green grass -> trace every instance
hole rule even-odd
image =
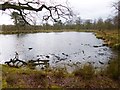
[[[37,83],[38,84],[40,81],[45,88],[46,84],[45,80],[46,76],[46,73],[43,71],[32,70],[28,68],[18,68],[20,69],[16,68],[12,68],[5,65],[3,65],[2,68],[2,77],[3,75],[2,80],[3,84],[2,82],[2,87],[4,88],[8,87],[6,88],[27,88],[31,87],[31,84]],[[33,87],[37,87],[35,86],[37,84],[34,85],[33,86]],[[33,83],[29,83],[32,81],[33,81]]]
[[[105,42],[107,46],[108,45],[110,47],[114,50],[120,50],[120,39],[119,35],[118,30],[105,30],[97,31],[99,30],[95,31],[94,31],[97,38],[102,39],[104,40],[104,44]]]

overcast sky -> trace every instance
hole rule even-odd
[[[73,9],[75,13],[79,14],[82,19],[92,19],[92,20],[96,19],[101,18],[105,19],[111,15],[115,14],[114,13],[114,9],[112,7],[113,2],[115,2],[118,0],[67,0],[69,3],[70,7],[72,7],[72,9]],[[0,11],[0,24],[12,24],[12,20],[9,18],[11,17],[5,14],[1,14],[2,12]],[[60,1],[58,2],[62,1],[66,1],[64,0],[53,0],[56,1]],[[41,0],[44,1],[46,0]]]

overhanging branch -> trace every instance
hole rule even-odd
[[[14,3],[14,4],[9,2],[5,2],[2,4],[0,4],[0,10],[4,11],[8,9],[17,10],[22,18],[26,24],[29,24],[25,17],[25,15],[28,15],[24,13],[26,12],[24,12],[25,10],[38,12],[43,10],[44,7],[47,11],[48,9],[49,14],[44,16],[43,17],[44,20],[48,20],[50,18],[54,20],[55,22],[59,19],[61,18],[59,17],[68,16],[68,17],[72,16],[71,11],[70,9],[65,6],[61,5],[50,6],[46,6],[45,4],[39,5],[39,4],[39,2],[29,2],[23,3],[17,2],[19,3]],[[35,8],[34,9],[34,5],[37,5],[38,5],[41,7]],[[54,15],[55,14],[57,15],[56,19]],[[32,4],[33,4],[33,5],[29,5]]]
[[[23,5],[19,3],[19,5],[14,5],[11,4],[7,2],[3,3],[5,4],[0,4],[0,10],[6,11],[4,10],[9,9],[19,10],[17,11],[22,10],[27,10],[34,11],[39,12],[37,11],[42,11],[43,8],[47,9],[48,10],[49,10],[49,6],[48,8],[47,6],[43,4],[40,8],[37,9],[30,6],[19,6],[21,5]],[[25,5],[26,5],[28,4],[23,4]]]

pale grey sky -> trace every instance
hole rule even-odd
[[[92,20],[96,19],[101,18],[105,19],[111,15],[114,14],[114,11],[112,7],[113,2],[117,2],[117,0],[66,0],[69,2],[69,6],[73,8],[71,9],[73,9],[75,13],[79,14],[82,19],[94,19]],[[9,18],[11,17],[6,14],[1,14],[2,12],[0,11],[0,24],[12,24],[12,20]],[[50,0],[50,1],[54,2],[58,2],[62,3],[60,2],[64,3],[66,1],[64,0]],[[46,0],[41,0],[44,1],[48,1]]]
[[[78,12],[80,14],[81,18],[89,18],[93,19],[101,17],[103,18],[107,18],[110,14],[114,14],[112,6],[113,2],[115,2],[115,0],[68,0],[71,2],[71,6],[73,6],[76,12]]]

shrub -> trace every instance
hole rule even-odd
[[[66,69],[67,68],[57,68],[53,71],[53,75],[57,78],[64,78],[68,73]]]
[[[118,50],[120,50],[120,43],[113,45],[113,49]]]
[[[109,65],[107,66],[106,70],[106,74],[110,77],[114,79],[119,79],[120,75],[119,66],[120,61],[116,60],[112,60],[114,61],[111,61]]]
[[[81,68],[76,68],[78,69],[74,70],[74,72],[73,72],[75,76],[80,76],[84,78],[85,79],[91,79],[93,76],[95,72],[95,70],[93,66],[91,65],[85,65]]]

